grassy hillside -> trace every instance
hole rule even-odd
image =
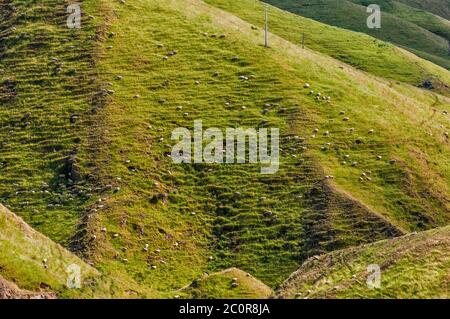
[[[450,244],[450,227],[442,228],[367,245],[335,252],[315,258],[312,258],[303,264],[301,268],[288,278],[286,282],[276,291],[276,297],[281,298],[418,298],[437,298],[448,299],[450,295],[448,270],[450,266],[450,254],[448,248]],[[372,264],[379,264],[381,271],[381,288],[369,289],[366,282],[373,272],[368,266]]]
[[[109,275],[105,272],[101,273],[86,262],[47,237],[35,231],[19,217],[0,205],[0,299],[7,298],[40,298],[132,298],[140,297],[153,298],[160,295],[149,289],[135,283],[132,278],[125,276],[118,278]],[[67,286],[69,277],[75,273],[76,267],[79,267],[81,288],[74,289]]]
[[[295,44],[301,44],[301,38],[305,35],[305,46],[309,49],[323,53],[359,69],[380,77],[405,82],[417,86],[421,85],[428,79],[434,79],[436,91],[449,95],[449,86],[450,80],[448,72],[435,65],[414,56],[389,44],[385,43],[366,35],[329,26],[294,14],[289,14],[276,8],[270,8],[270,28],[271,32]],[[261,28],[264,24],[263,13],[264,7],[262,2],[250,0],[243,0],[238,3],[227,0],[205,0],[210,4],[224,9]]]
[[[18,286],[6,280],[0,276],[0,299],[54,299],[55,295],[51,293],[45,292],[36,293],[20,289]]]
[[[272,288],[283,282],[308,257],[338,249],[393,237],[408,232],[446,225],[449,217],[450,150],[447,137],[449,100],[442,96],[404,84],[378,78],[310,49],[303,50],[286,38],[271,35],[271,49],[263,48],[261,30],[254,30],[251,19],[259,16],[248,1],[238,2],[250,13],[249,23],[219,8],[231,3],[188,0],[137,0],[123,4],[113,0],[83,1],[84,26],[73,34],[65,29],[62,2],[37,1],[26,6],[19,1],[5,1],[15,6],[2,21],[2,81],[1,136],[6,142],[0,149],[1,158],[7,159],[0,170],[1,199],[32,226],[80,254],[94,265],[106,280],[97,283],[82,296],[110,295],[124,297],[173,297],[205,272],[214,273],[232,267],[240,268]],[[174,164],[170,156],[172,130],[181,126],[192,129],[194,119],[203,119],[203,127],[279,127],[282,134],[280,171],[273,175],[261,175],[259,164]],[[420,83],[420,69],[446,80],[448,72],[392,47],[385,53],[389,61],[405,61],[398,69],[405,81]],[[286,32],[300,28],[299,21],[308,21],[325,33],[336,29],[277,10],[278,22],[284,21]],[[227,291],[228,278],[220,276],[208,278],[221,283],[219,293],[228,296],[258,293],[247,289]],[[213,293],[207,279],[204,290],[187,292],[189,296]],[[374,39],[345,31],[350,42],[352,33],[366,43]],[[380,64],[372,70],[386,70],[388,79],[396,76]],[[309,90],[330,96],[330,100],[318,99]],[[26,9],[35,14],[34,19],[22,17]],[[31,36],[30,45],[16,37]]]
[[[404,86],[390,88],[387,84],[365,76],[330,59],[298,48],[279,38],[273,38],[273,47],[270,51],[261,47],[261,33],[253,30],[251,25],[201,2],[181,1],[150,2],[142,0],[126,5],[115,5],[116,15],[110,18],[109,31],[116,35],[106,38],[99,52],[99,74],[114,84],[112,102],[98,114],[104,136],[94,160],[102,183],[120,187],[120,192],[107,195],[88,226],[91,233],[105,226],[109,232],[90,246],[89,254],[96,257],[105,268],[128,272],[143,284],[162,290],[177,289],[204,273],[238,266],[271,286],[276,285],[304,258],[313,254],[401,233],[401,229],[421,229],[444,224],[448,221],[448,207],[445,201],[448,187],[448,145],[441,127],[448,119],[442,112],[444,99]],[[170,133],[177,126],[191,127],[196,118],[202,118],[205,127],[280,126],[283,133],[283,158],[280,172],[273,176],[262,176],[255,165],[176,165],[164,154],[170,150]],[[314,88],[332,96],[332,104],[317,101],[302,87],[305,81],[311,82]],[[373,177],[361,183],[359,177],[370,170]],[[440,116],[434,117],[429,105],[436,103]],[[351,123],[343,122],[340,110],[352,117]],[[294,136],[305,137],[305,151],[297,140]],[[424,170],[417,165],[427,165],[424,158],[435,164]],[[390,112],[394,120],[387,125],[385,113]],[[425,174],[433,174],[435,187],[425,182],[431,178]],[[325,175],[335,175],[333,184],[324,179]],[[250,81],[239,80],[240,75],[252,76]],[[413,145],[428,145],[419,152]],[[316,126],[322,132],[312,138]],[[343,165],[347,153],[353,159]],[[149,244],[148,253],[142,251],[145,244]],[[173,49],[177,54],[164,58]],[[411,144],[403,144],[404,140],[416,140]],[[417,132],[417,125],[423,125],[423,131]],[[322,134],[327,130],[334,133],[330,136]],[[435,130],[434,137],[424,132]],[[387,222],[372,210],[388,218]],[[377,133],[373,135],[367,133],[373,128]],[[359,163],[356,167],[351,166],[352,160]],[[383,160],[377,160],[377,154],[382,154]],[[430,122],[423,122],[423,118],[431,118]],[[336,191],[336,185],[346,191]],[[355,144],[359,138],[364,144]]]
[[[448,55],[448,36],[450,29],[448,22],[407,6],[390,0],[369,1],[365,0],[282,0],[267,0],[267,2],[285,10],[335,26],[368,34],[376,38],[393,43],[409,50],[420,56],[450,70],[450,59]],[[370,4],[379,4],[382,11],[382,29],[368,29],[366,22],[367,18],[366,7]]]

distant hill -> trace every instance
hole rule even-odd
[[[266,2],[288,11],[323,22],[330,25],[368,34],[376,38],[393,43],[411,51],[415,54],[444,67],[450,69],[449,45],[450,35],[450,22],[444,18],[435,15],[424,9],[425,5],[418,9],[407,5],[407,1],[400,2],[391,0],[378,0],[372,1],[362,0],[266,0]],[[368,15],[365,8],[370,4],[379,4],[382,11],[382,29],[368,29],[366,22]]]
[[[306,48],[323,53],[359,69],[380,77],[408,83],[419,87],[431,80],[434,91],[450,96],[450,80],[447,71],[436,65],[422,59],[411,53],[365,34],[331,26],[295,14],[291,14],[270,6],[270,32],[301,46],[303,36]],[[204,0],[209,4],[219,7],[259,27],[263,27],[264,20],[262,14],[264,7],[262,2],[249,0],[242,0],[238,3],[227,0]]]

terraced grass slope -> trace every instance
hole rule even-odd
[[[28,223],[54,240],[67,244],[76,228],[80,215],[80,209],[86,206],[95,190],[80,175],[80,164],[75,162],[75,155],[85,139],[84,124],[79,122],[81,117],[86,124],[92,108],[99,104],[101,99],[93,68],[93,51],[95,31],[93,23],[86,18],[82,30],[69,29],[66,24],[66,3],[62,1],[17,1],[1,0],[0,5],[0,187],[1,202],[20,214]]]
[[[267,286],[249,274],[242,271],[236,268],[231,268],[220,272],[211,274],[207,274],[196,280],[190,285],[184,289],[182,289],[179,296],[184,298],[207,299],[215,298],[236,299],[250,299],[248,298],[264,299],[269,298],[274,292]]]
[[[450,255],[449,251],[450,239],[449,235],[450,227],[441,228],[366,245],[335,252],[315,258],[311,258],[303,264],[301,268],[289,277],[276,293],[276,298],[418,298],[437,298],[448,299],[450,295],[450,280],[448,273],[450,265]],[[366,281],[372,282],[373,269],[367,266],[376,264],[381,268],[380,288],[368,288]]]
[[[425,11],[420,11],[397,1],[385,0],[374,1],[360,0],[267,0],[267,2],[285,10],[331,25],[368,34],[376,38],[393,43],[409,50],[419,56],[450,70],[449,46],[448,45],[450,28],[449,21],[429,14]],[[366,22],[369,15],[366,11],[369,4],[379,4],[382,11],[382,24],[381,29],[369,29]]]
[[[303,37],[305,47],[325,54],[362,70],[380,77],[408,83],[418,87],[430,81],[435,91],[449,96],[449,82],[448,73],[435,65],[421,59],[416,56],[387,43],[366,35],[326,25],[295,14],[290,14],[271,6],[270,11],[270,31],[275,34],[293,43],[301,45]],[[263,15],[264,5],[261,1],[246,0],[235,2],[227,0],[205,0],[210,4],[216,6],[234,14],[248,22],[260,27],[264,25]]]
[[[65,55],[70,48],[52,51],[53,46],[41,45],[15,60],[14,51],[20,53],[24,42],[16,40],[15,33],[29,24],[14,22],[30,8],[36,15],[32,21],[39,24],[44,16],[50,28],[64,28],[63,18],[63,2],[38,1],[26,7],[18,1],[4,1],[15,6],[5,23],[5,31],[15,27],[14,34],[6,34],[2,61],[6,79],[15,76],[15,85],[2,103],[2,136],[14,141],[0,149],[1,157],[11,158],[0,172],[2,194],[1,201],[7,203],[31,225],[79,253],[96,267],[107,280],[96,282],[85,295],[107,294],[124,297],[173,297],[205,272],[214,273],[232,267],[242,269],[272,288],[283,282],[309,256],[448,224],[449,212],[449,186],[448,99],[434,93],[369,75],[320,53],[301,48],[283,38],[271,34],[271,49],[262,47],[262,33],[246,21],[203,1],[185,0],[137,0],[123,4],[110,0],[83,2],[83,25],[67,43],[75,48],[80,64]],[[170,156],[172,130],[179,127],[193,128],[194,119],[202,119],[204,128],[253,127],[279,127],[281,132],[281,168],[275,175],[261,175],[258,164],[174,164]],[[29,130],[17,124],[11,125],[9,114],[20,114],[41,100],[44,111],[36,114],[41,139],[24,139]],[[63,70],[69,64],[81,74],[75,89],[69,73],[54,79],[40,69],[29,68],[29,60],[43,55],[41,68],[54,61],[56,53]],[[445,78],[449,72],[412,57],[417,63]],[[287,28],[296,28],[296,16],[278,11]],[[59,190],[66,190],[72,199],[54,202]],[[40,147],[65,141],[49,155]],[[51,128],[45,124],[57,116],[61,125]],[[56,83],[61,88],[57,96],[47,96]],[[231,297],[237,290],[230,292],[223,287],[219,292]],[[258,291],[243,290],[246,295],[260,296]],[[30,79],[50,86],[31,86]],[[43,182],[48,183],[50,189],[36,187]],[[316,98],[318,91],[331,99]],[[61,110],[55,109],[54,100],[59,101]],[[19,159],[25,166],[13,166]],[[26,174],[19,169],[28,166]],[[59,183],[50,183],[57,176]]]

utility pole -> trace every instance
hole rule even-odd
[[[269,33],[268,20],[268,8],[266,5],[265,10],[265,47],[268,48],[269,46],[268,31]]]

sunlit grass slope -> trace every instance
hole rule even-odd
[[[80,272],[85,285],[99,275],[97,271],[89,266],[83,261],[48,238],[36,232],[19,218],[10,212],[4,207],[0,205],[0,276],[10,281],[15,283],[21,288],[36,292],[41,291],[54,292],[61,293],[65,292],[70,295],[66,284],[70,274],[70,268],[73,264],[80,268]]]
[[[304,263],[301,268],[289,277],[276,293],[276,297],[281,298],[424,298],[439,298],[448,299],[450,295],[450,279],[448,275],[450,264],[450,227],[441,228],[362,246],[335,252],[311,259]],[[381,272],[379,289],[373,286],[374,267],[368,265],[379,265]],[[367,281],[372,285],[367,286]]]

